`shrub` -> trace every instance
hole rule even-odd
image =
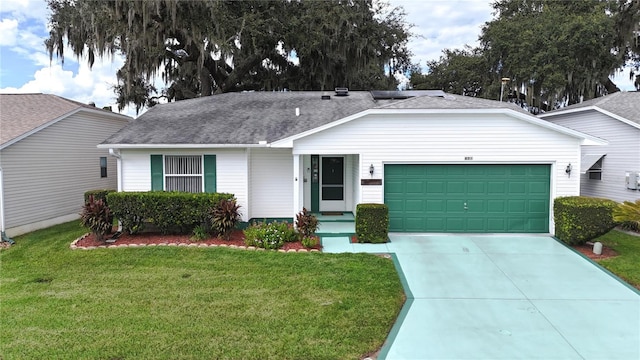
[[[285,242],[292,242],[297,240],[297,235],[291,224],[284,222],[275,222],[269,223],[261,222],[259,223],[254,223],[246,229],[244,231],[246,246],[253,246],[268,249],[278,249],[282,247]]]
[[[93,196],[95,200],[101,200],[104,202],[105,206],[108,206],[107,195],[110,193],[116,192],[116,190],[102,189],[99,189],[95,190],[89,190],[84,193],[84,201],[85,205],[89,200],[89,196]]]
[[[615,225],[612,214],[613,210],[618,206],[618,203],[607,199],[574,196],[555,198],[554,206],[555,234],[557,238],[570,245],[575,245],[582,244],[599,236],[611,230]]]
[[[617,223],[621,223],[622,227],[626,229],[636,231],[640,230],[640,200],[636,200],[635,202],[625,201],[617,206],[613,211],[613,218]]]
[[[304,207],[303,210],[296,215],[296,225],[297,231],[301,234],[303,238],[306,237],[310,237],[314,235],[318,228],[318,221],[317,217],[312,214]]]
[[[191,239],[196,241],[200,241],[205,239],[209,237],[209,233],[207,227],[204,225],[197,225],[193,230],[192,236]]]
[[[240,205],[238,205],[234,199],[222,199],[216,206],[212,208],[210,215],[211,226],[214,232],[219,235],[228,240],[232,230],[235,228],[240,219]]]
[[[316,247],[319,243],[319,241],[318,237],[314,236],[303,236],[301,242],[302,246],[303,246],[306,248],[312,248]]]
[[[107,197],[113,214],[121,221],[125,231],[133,233],[141,230],[145,222],[153,223],[163,234],[175,233],[190,234],[196,226],[207,223],[210,209],[215,207],[223,199],[233,199],[233,194],[217,193],[195,193],[173,192],[153,191],[151,192],[124,192],[110,193]]]
[[[103,241],[105,236],[112,230],[113,224],[113,217],[109,208],[103,200],[94,198],[91,194],[83,207],[83,210],[81,214],[81,221],[82,225],[90,229],[98,241]]]
[[[388,241],[388,228],[389,224],[388,207],[384,204],[358,204],[356,208],[355,230],[359,242],[383,243]]]

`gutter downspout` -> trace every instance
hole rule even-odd
[[[119,150],[113,148],[109,148],[109,154],[114,157],[116,158],[117,163],[117,169],[116,167],[117,175],[117,191],[120,192],[122,191],[122,167],[121,158],[122,160],[121,154]],[[122,232],[122,225],[121,221],[118,220],[118,232]]]
[[[117,176],[117,191],[120,192],[122,191],[122,171],[121,156],[120,151],[117,150],[112,148],[109,148],[109,154],[117,159],[117,168],[116,170],[118,175]]]
[[[5,230],[5,221],[4,198],[3,175],[3,169],[0,166],[0,242],[7,242],[11,244],[15,244],[15,241],[6,235]]]

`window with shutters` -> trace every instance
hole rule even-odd
[[[203,192],[204,173],[203,168],[202,156],[196,155],[166,155],[164,158],[165,191],[178,191],[196,193]]]

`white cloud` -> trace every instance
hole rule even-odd
[[[415,36],[409,41],[409,47],[413,53],[413,62],[418,63],[423,67],[428,60],[438,60],[444,49],[461,49],[466,45],[477,46],[483,24],[492,19],[492,9],[489,1],[455,0],[450,1],[434,0],[427,1],[411,0],[391,0],[392,6],[401,6],[407,11],[407,21],[415,26],[411,30]]]
[[[15,45],[17,41],[18,25],[18,21],[14,19],[0,19],[0,32],[3,36],[0,36],[0,46],[11,46]]]

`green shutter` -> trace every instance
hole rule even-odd
[[[163,155],[151,155],[151,190],[157,190],[161,191],[164,189],[163,184],[164,183],[163,178]]]
[[[216,193],[216,155],[204,155],[204,191],[207,193]]]

